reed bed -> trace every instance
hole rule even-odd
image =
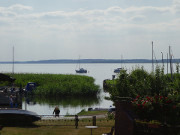
[[[37,85],[37,87],[35,91],[34,90],[34,94],[38,95],[47,96],[51,95],[68,96],[87,96],[98,95],[96,94],[100,91],[99,86],[94,83],[95,81],[95,79],[91,77],[87,76],[79,75],[73,75],[55,74],[42,74],[22,73],[18,73],[13,76],[16,79],[15,84],[15,85],[19,87],[21,86],[25,87],[25,85],[29,82],[35,82]]]

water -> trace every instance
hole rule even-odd
[[[51,115],[56,105],[60,107],[61,111],[61,115],[72,114],[72,115],[76,114],[82,110],[82,109],[86,109],[90,107],[97,108],[107,108],[111,105],[113,105],[112,101],[106,100],[104,98],[105,96],[109,96],[108,93],[104,93],[103,90],[103,80],[106,79],[112,79],[112,75],[115,75],[113,71],[118,67],[122,67],[126,68],[128,72],[137,67],[144,67],[144,69],[150,72],[152,69],[152,65],[150,64],[139,64],[134,64],[86,64],[82,64],[81,66],[86,69],[88,70],[87,76],[91,76],[95,79],[95,83],[99,85],[101,89],[100,98],[101,99],[95,99],[98,100],[94,102],[89,99],[85,99],[81,100],[80,98],[78,99],[59,99],[58,102],[46,102],[46,100],[43,100],[43,102],[38,101],[34,104],[25,104],[25,102],[24,101],[22,105],[22,109],[26,109],[35,112],[40,115]],[[76,74],[75,71],[77,64],[15,64],[14,67],[14,72],[17,73],[42,73],[61,74]],[[0,72],[12,72],[12,65],[10,64],[0,64]],[[78,102],[75,105],[74,102]],[[89,102],[90,104],[87,103]]]

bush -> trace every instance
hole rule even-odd
[[[172,125],[173,124],[180,124],[180,104],[174,101],[169,97],[160,96],[156,96],[150,97],[148,96],[144,97],[138,96],[132,101],[133,107],[134,105],[134,110],[139,119],[144,120],[150,121],[153,120],[157,120],[161,122],[162,123],[167,123]]]

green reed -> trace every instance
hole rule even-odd
[[[28,82],[34,82],[37,84],[37,88],[36,89],[34,92],[35,94],[44,96],[55,95],[63,96],[64,95],[68,96],[83,95],[81,96],[87,95],[91,96],[92,95],[96,95],[99,91],[99,86],[94,83],[95,81],[95,79],[91,77],[87,76],[79,75],[73,75],[55,74],[40,74],[18,73],[13,76],[16,79],[15,84],[15,85],[19,87],[21,86],[25,87]]]

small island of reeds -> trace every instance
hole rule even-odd
[[[15,86],[20,87],[20,86],[25,87],[28,82],[34,82],[37,84],[37,88],[34,90],[34,94],[36,95],[45,96],[94,96],[98,94],[100,90],[98,85],[95,84],[95,79],[92,77],[81,75],[74,75],[56,74],[42,74],[24,73],[17,73],[13,75],[13,78],[15,78]]]

